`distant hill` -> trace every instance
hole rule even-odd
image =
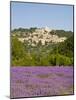
[[[44,28],[35,28],[25,29],[21,28],[13,30],[11,33],[11,45],[12,51],[11,49],[12,57],[12,66],[73,66],[74,62],[74,56],[73,58],[74,52],[74,36],[73,32],[69,31],[59,30],[52,30],[46,27]]]
[[[52,30],[47,27],[43,28],[37,28],[23,29],[25,28],[14,29],[12,32],[12,36],[17,36],[19,40],[19,41],[24,42],[26,42],[27,41],[29,45],[31,44],[33,46],[37,46],[38,43],[39,45],[40,41],[42,45],[45,45],[50,43],[54,43],[63,42],[68,38],[73,35],[73,32],[69,31],[59,30]]]

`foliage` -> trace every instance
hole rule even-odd
[[[74,36],[69,37],[65,42],[59,44],[58,49],[60,54],[62,54],[69,57],[72,57],[74,52],[73,53],[74,49]]]
[[[11,36],[11,50],[12,60],[11,62],[12,66],[72,66],[73,64],[73,59],[74,61],[73,57],[74,53],[73,55],[74,51],[73,53],[74,49],[74,37],[72,33],[70,32],[66,34],[71,34],[70,37],[69,35],[67,40],[64,41],[66,42],[55,44],[51,43],[47,45],[47,44],[43,46],[42,44],[41,46],[41,40],[36,47],[32,47],[30,44],[28,47],[28,41],[26,44],[26,40],[24,43],[22,43],[18,40],[18,36],[17,35],[15,36]],[[34,32],[36,28],[30,28],[30,31],[29,29],[25,29],[19,28],[20,29],[15,29],[13,32],[17,34],[19,33],[17,32],[26,32],[24,31],[29,32],[29,30],[32,34],[33,30]],[[64,33],[66,32],[61,30],[60,31],[56,31],[56,32],[56,34],[61,34],[65,35]],[[55,34],[55,31],[51,31],[53,32],[49,34]],[[57,32],[59,32],[61,33],[57,33]]]

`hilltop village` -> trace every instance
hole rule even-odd
[[[47,27],[43,27],[45,28],[37,28],[34,32],[30,33],[32,32],[27,33],[27,32],[22,33],[22,34],[23,35],[21,37],[19,36],[18,38],[19,41],[23,42],[27,41],[28,43],[28,45],[36,46],[39,42],[40,43],[43,45],[51,43],[54,43],[63,42],[68,38],[64,37],[60,37],[54,33],[56,32],[52,30]],[[14,37],[16,34],[13,34]],[[21,34],[17,34],[20,35]]]

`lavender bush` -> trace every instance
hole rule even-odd
[[[11,98],[23,97],[27,97],[42,96],[47,96],[60,95],[64,95],[73,94],[73,67],[61,67],[55,66],[57,67],[11,67]]]

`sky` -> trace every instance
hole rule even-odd
[[[61,5],[45,4],[29,3],[13,2],[11,2],[11,29],[20,28],[20,27],[23,28],[37,27],[39,28],[48,26],[46,27],[49,27],[51,29],[60,29],[69,31],[73,31],[73,6],[71,5],[67,6],[69,5]]]

